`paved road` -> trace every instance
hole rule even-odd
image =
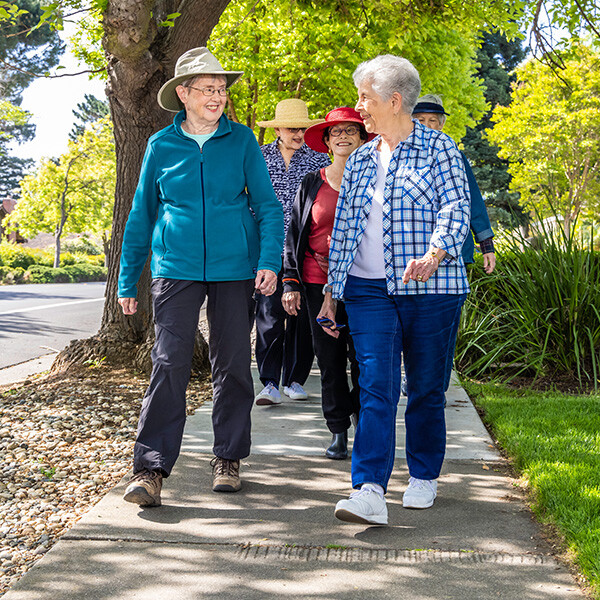
[[[26,361],[63,348],[72,340],[87,337],[96,333],[100,326],[104,301],[105,282],[91,282],[78,284],[40,284],[5,286],[0,287],[0,369]]]

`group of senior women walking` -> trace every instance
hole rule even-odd
[[[351,417],[357,421],[352,454],[352,495],[336,504],[335,516],[343,521],[387,525],[386,493],[395,458],[395,422],[401,383],[402,355],[408,380],[406,418],[406,451],[410,480],[402,500],[406,508],[427,508],[433,504],[445,450],[444,388],[446,359],[455,323],[468,289],[461,249],[469,229],[469,191],[463,160],[455,143],[447,136],[410,118],[420,92],[419,74],[407,59],[386,54],[361,64],[353,75],[358,91],[357,107],[331,110],[324,122],[307,130],[306,143],[317,151],[332,153],[334,163],[305,177],[297,194],[284,254],[283,307],[295,315],[305,294],[314,338],[314,348],[322,375],[323,411],[334,440],[328,451],[343,459]],[[173,124],[150,138],[123,244],[119,296],[126,315],[135,312],[135,285],[151,245],[156,338],[151,381],[144,400],[134,454],[134,474],[124,499],[145,506],[160,505],[160,483],[170,472],[179,451],[185,417],[185,396],[200,306],[208,297],[209,343],[214,393],[214,491],[240,490],[239,461],[250,453],[250,410],[253,400],[250,360],[251,295],[254,288],[267,296],[275,291],[283,241],[283,213],[271,187],[266,166],[251,130],[228,120],[223,113],[227,89],[241,73],[225,71],[205,48],[191,50],[178,61],[176,76],[161,89],[158,102],[168,110],[179,110]],[[346,361],[355,355],[352,392],[347,382]]]

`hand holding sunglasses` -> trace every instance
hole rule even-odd
[[[339,324],[326,317],[317,317],[316,321],[323,327],[335,331],[337,331],[347,326],[344,324]]]

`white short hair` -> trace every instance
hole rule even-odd
[[[402,97],[402,112],[411,115],[421,90],[420,78],[417,70],[407,59],[390,54],[380,55],[373,59],[362,63],[358,66],[353,75],[354,84],[357,88],[362,82],[370,82],[375,92],[385,100],[389,100],[394,93],[398,92]]]

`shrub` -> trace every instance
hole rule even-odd
[[[78,262],[77,257],[73,254],[66,252],[62,253],[61,254],[60,259],[60,263],[62,267],[73,265],[77,263]]]
[[[107,268],[86,263],[80,263],[73,265],[67,266],[63,269],[72,277],[74,281],[80,282],[93,281],[105,281],[107,277]]]
[[[77,239],[66,242],[63,247],[65,252],[78,253],[93,256],[103,254],[103,249],[94,243],[87,237],[82,237]]]
[[[87,257],[87,262],[90,264],[97,266],[104,267],[105,265],[105,257],[104,253],[101,254]]]
[[[75,281],[72,275],[64,268],[55,268],[38,265],[33,265],[29,270],[29,274],[28,281],[31,283],[71,283]]]
[[[35,254],[31,249],[27,249],[14,243],[4,242],[0,244],[0,264],[6,266],[14,268],[21,267],[19,268],[26,269],[37,261]]]
[[[470,272],[471,293],[466,301],[462,316],[456,355],[460,370],[467,375],[477,377],[486,374],[509,380],[519,375],[559,377],[575,377],[581,385],[600,387],[600,254],[574,239],[544,231],[542,248],[534,250],[525,246],[523,239],[512,238],[498,257],[498,266],[493,275],[487,276],[477,264]]]
[[[24,281],[25,271],[22,267],[18,267],[9,270],[3,279],[3,283],[10,284],[20,283]]]

